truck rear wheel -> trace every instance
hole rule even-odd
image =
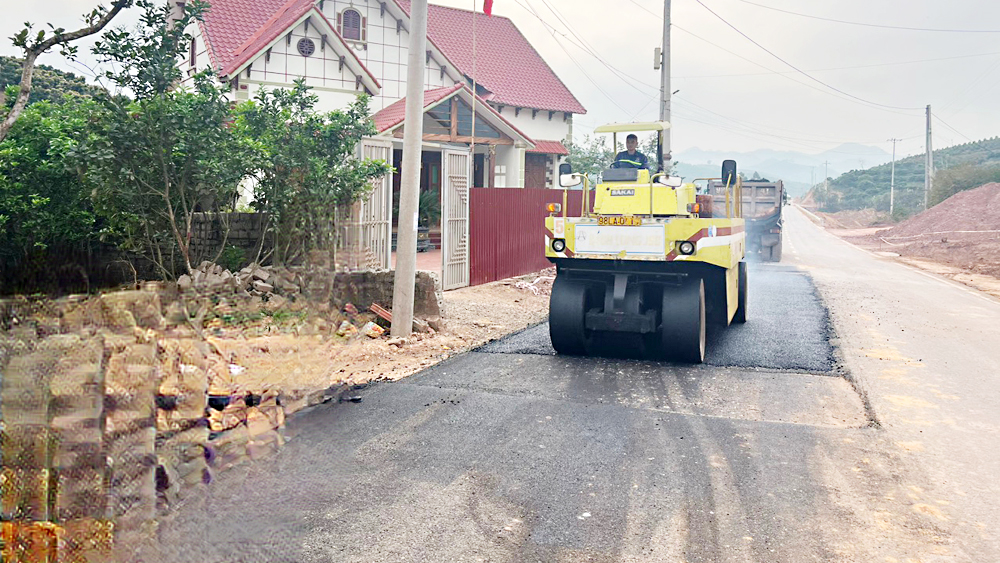
[[[733,319],[733,323],[745,323],[747,320],[747,302],[748,296],[747,292],[748,288],[747,269],[747,265],[745,261],[740,261],[738,267],[738,296],[737,307]]]
[[[771,247],[771,253],[770,258],[772,262],[780,262],[782,253],[782,243],[779,239],[779,242],[775,246]]]
[[[664,286],[662,301],[662,322],[660,331],[662,352],[667,360],[691,363],[703,363],[706,345],[706,316],[704,282],[699,278],[698,280],[677,286]]]
[[[587,286],[580,282],[557,276],[554,282],[550,299],[549,324],[550,339],[555,350],[560,354],[579,355],[586,355],[589,347],[590,337],[585,327],[585,317],[587,309]]]

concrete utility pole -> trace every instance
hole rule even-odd
[[[670,22],[671,0],[664,0],[663,33],[662,61],[661,70],[661,97],[660,120],[669,122],[671,118],[670,104],[671,92],[670,80],[671,76],[670,35]],[[671,158],[671,133],[669,129],[663,132],[663,143],[661,159],[665,170],[669,169]]]
[[[934,170],[932,140],[931,105],[927,105],[926,110],[926,150],[925,181],[924,210],[928,209],[929,194],[932,188]]]
[[[828,166],[829,162],[825,160],[824,165],[825,169],[824,176],[824,184],[825,192],[827,192],[828,194],[829,186],[829,181]]]
[[[894,212],[894,177],[895,157],[896,141],[897,143],[900,139],[893,138],[888,140],[893,143],[892,156],[891,172],[890,187],[890,216],[892,216]]]
[[[413,0],[411,4],[404,130],[404,140],[397,243],[397,255],[394,282],[391,335],[395,337],[408,337],[412,331],[415,279],[419,189],[421,160],[423,120],[422,112],[426,56],[427,0]]]

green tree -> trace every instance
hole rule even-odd
[[[110,8],[99,6],[84,17],[86,25],[78,30],[70,32],[49,24],[51,31],[40,30],[36,35],[32,33],[33,24],[29,23],[17,34],[12,38],[14,46],[20,48],[24,53],[21,76],[15,101],[7,112],[4,120],[0,125],[0,142],[4,139],[15,122],[27,106],[29,101],[36,60],[40,55],[56,46],[60,46],[64,56],[73,56],[77,49],[71,43],[82,38],[98,33],[107,26],[118,13],[133,4],[133,0],[114,0]]]
[[[975,165],[970,163],[966,163],[950,168],[936,171],[932,189],[929,199],[929,204],[933,206],[961,191],[975,188],[991,182],[1000,182],[1000,164]]]
[[[314,249],[335,249],[337,210],[342,210],[370,191],[373,180],[393,170],[385,161],[355,158],[357,147],[363,137],[374,134],[375,130],[368,108],[368,97],[360,96],[347,109],[324,113],[314,111],[317,98],[303,80],[297,80],[291,90],[261,91],[254,100],[241,104],[237,109],[236,130],[263,155],[255,170],[254,205],[256,210],[268,213],[274,243],[272,260],[277,263],[294,262]]]
[[[0,145],[0,217],[0,270],[19,273],[21,279],[29,279],[44,265],[46,258],[55,254],[70,255],[85,253],[88,245],[96,239],[95,217],[89,200],[90,190],[85,183],[75,153],[88,142],[89,121],[100,109],[95,102],[78,98],[62,105],[40,102],[28,107]]]
[[[193,88],[174,88],[181,75],[177,63],[179,54],[185,52],[191,38],[184,33],[186,27],[205,12],[207,5],[198,1],[186,4],[182,17],[175,21],[168,6],[157,7],[150,0],[139,0],[135,3],[144,9],[142,24],[133,30],[113,30],[105,34],[93,50],[115,69],[107,72],[107,78],[137,95],[134,101],[107,98],[103,101],[106,110],[97,126],[98,133],[85,156],[90,165],[88,174],[96,186],[94,193],[96,208],[107,221],[107,232],[116,238],[124,249],[138,253],[151,260],[165,278],[175,278],[178,267],[190,274],[199,259],[217,259],[218,255],[198,256],[192,246],[195,213],[229,210],[235,201],[237,184],[247,175],[255,152],[236,135],[231,125],[230,103],[209,73],[195,75]],[[225,247],[228,230],[224,225],[223,242],[218,252]]]
[[[568,161],[572,166],[574,172],[587,175],[593,185],[599,174],[608,167],[614,158],[615,153],[608,145],[606,136],[591,137],[586,134],[580,143],[570,143]]]

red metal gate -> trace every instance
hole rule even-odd
[[[562,203],[563,190],[524,188],[473,188],[470,192],[470,285],[477,285],[538,271],[552,265],[545,257],[544,218],[547,214],[544,207],[549,203]],[[580,211],[582,191],[569,191],[568,215],[578,216]]]

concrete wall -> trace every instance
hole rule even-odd
[[[226,247],[233,246],[242,251],[247,263],[253,260],[257,255],[259,245],[263,244],[263,256],[271,248],[271,237],[260,240],[267,226],[268,217],[267,213],[195,213],[192,218],[192,250],[193,262],[199,263],[203,260],[213,260],[225,243]]]

